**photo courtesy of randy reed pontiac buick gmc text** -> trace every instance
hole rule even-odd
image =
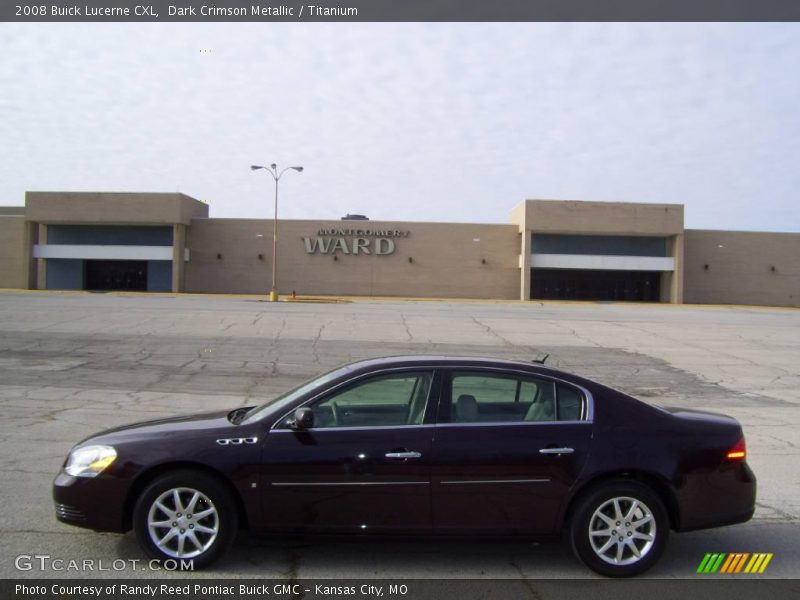
[[[299,597],[311,591],[318,595],[355,595],[380,597],[407,594],[408,586],[401,584],[382,585],[364,584],[359,586],[315,584],[312,590],[295,583],[254,584],[246,583],[233,585],[196,583],[175,585],[171,584],[138,584],[110,583],[105,585],[61,584],[37,585],[15,584],[15,595],[19,597],[48,595],[71,597],[99,597],[113,595],[129,596],[164,597],[180,596],[185,597],[229,596],[236,597],[271,596],[290,596]]]

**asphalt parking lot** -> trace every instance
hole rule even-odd
[[[659,578],[691,577],[706,552],[774,552],[766,577],[797,577],[800,557],[800,310],[744,307],[688,307],[618,304],[367,301],[342,304],[270,303],[243,297],[0,292],[0,472],[0,539],[3,547],[0,577],[164,577],[131,562],[121,572],[55,571],[34,561],[31,570],[19,570],[19,555],[47,555],[52,559],[105,561],[143,558],[132,535],[97,534],[57,523],[50,498],[50,484],[71,445],[102,428],[163,416],[255,404],[329,368],[358,358],[405,353],[448,353],[532,359],[550,353],[550,364],[594,378],[651,402],[726,412],[742,421],[747,436],[748,458],[760,481],[756,517],[745,525],[672,536],[663,559],[647,576]],[[493,541],[397,541],[273,540],[242,535],[231,553],[209,570],[195,575],[204,577],[403,578],[588,578],[594,575],[575,560],[565,545]]]

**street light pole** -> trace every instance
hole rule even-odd
[[[278,186],[279,178],[275,177],[274,209],[273,237],[272,266],[272,282],[270,296],[270,301],[274,302],[278,301],[277,282],[277,247],[278,225]]]
[[[271,302],[278,302],[277,279],[277,246],[278,224],[278,197],[279,181],[281,177],[287,170],[291,169],[300,172],[304,171],[302,166],[296,166],[286,167],[278,173],[277,166],[274,162],[268,167],[257,165],[251,165],[251,170],[257,170],[262,169],[267,171],[273,178],[275,183],[274,204],[273,241],[272,266],[272,284],[269,297]]]

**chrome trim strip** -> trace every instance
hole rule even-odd
[[[375,430],[391,430],[398,429],[421,428],[432,428],[436,426],[435,424],[422,424],[416,425],[411,424],[407,425],[379,426],[361,426],[339,427],[310,428],[302,430],[282,429],[271,429],[269,433],[293,433],[314,432],[337,431],[352,431]]]
[[[428,485],[431,483],[427,481],[388,481],[386,482],[271,482],[272,486],[349,486],[365,486],[388,485]]]
[[[440,427],[494,427],[501,426],[505,427],[512,426],[527,426],[562,425],[591,424],[591,422],[582,420],[580,421],[513,421],[491,422],[472,422],[440,423],[435,426]]]
[[[418,428],[449,427],[460,427],[464,426],[471,427],[514,426],[568,425],[585,424],[591,424],[591,422],[583,420],[575,421],[515,421],[460,423],[462,422],[451,423],[425,424],[417,425],[375,426],[339,427],[311,428],[300,431],[289,429],[276,429],[270,430],[270,433],[293,433],[310,432],[343,431],[382,430],[388,430]]]
[[[551,478],[534,478],[532,479],[512,479],[490,480],[443,480],[438,483],[443,484],[485,484],[508,483],[541,483],[550,482]]]

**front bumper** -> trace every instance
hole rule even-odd
[[[74,477],[62,471],[56,477],[53,484],[53,495],[56,517],[61,522],[98,531],[123,533],[125,529],[125,499],[127,488],[119,479],[104,473],[92,478]]]

